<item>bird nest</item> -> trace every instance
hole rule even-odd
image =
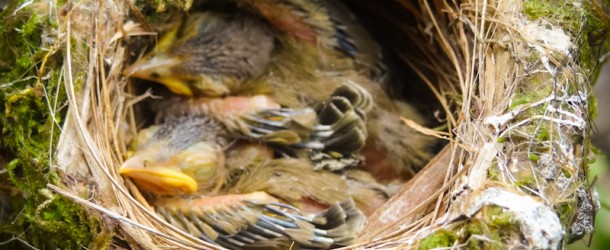
[[[594,3],[555,6],[552,1],[477,1],[420,1],[385,1],[373,4],[363,1],[347,1],[356,14],[361,15],[397,57],[412,80],[412,85],[403,87],[418,93],[429,92],[419,102],[429,104],[431,117],[444,129],[429,129],[403,118],[404,124],[420,132],[446,142],[446,146],[390,200],[369,218],[367,226],[353,248],[509,247],[558,248],[591,232],[597,204],[587,178],[587,165],[590,156],[591,102],[590,81],[596,59],[585,41],[597,7]],[[156,214],[134,184],[118,175],[117,168],[124,161],[129,140],[137,131],[135,104],[149,95],[136,95],[127,78],[122,75],[127,59],[140,51],[129,50],[131,41],[156,34],[148,25],[143,11],[163,13],[168,3],[134,3],[130,1],[84,1],[60,7],[48,1],[30,7],[42,15],[48,15],[58,23],[48,50],[63,57],[63,64],[54,65],[61,70],[58,87],[65,88],[67,110],[51,163],[60,174],[61,181],[46,185],[48,197],[63,196],[83,206],[90,218],[99,218],[100,226],[115,246],[150,249],[165,248],[218,248],[167,223]],[[62,106],[49,102],[48,107],[55,113]],[[190,1],[177,3],[178,8],[189,9]],[[46,80],[42,69],[38,74],[38,83]]]

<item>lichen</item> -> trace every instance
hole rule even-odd
[[[36,14],[44,12],[48,5],[40,3],[33,3],[16,11],[19,2],[13,1],[0,14],[0,50],[0,137],[0,148],[3,148],[2,157],[9,160],[6,166],[6,175],[0,175],[0,183],[9,183],[11,192],[0,191],[0,197],[8,197],[12,203],[0,208],[5,213],[0,219],[0,241],[19,238],[10,242],[8,247],[20,248],[23,241],[37,248],[58,248],[73,249],[87,247],[94,241],[109,234],[100,234],[100,222],[95,218],[89,217],[82,207],[65,198],[52,194],[46,187],[47,183],[61,185],[59,175],[52,170],[54,149],[66,111],[63,104],[66,96],[61,84],[62,53],[51,45],[61,37],[56,33],[58,25],[52,16]]]

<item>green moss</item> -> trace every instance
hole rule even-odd
[[[540,129],[538,129],[535,136],[536,140],[541,141],[546,141],[550,139],[550,135],[548,127],[543,125]]]
[[[488,170],[488,178],[493,181],[498,181],[502,179],[500,178],[502,174],[497,165],[497,162],[495,162]]]
[[[590,147],[593,154],[593,156],[589,157],[587,157],[587,163],[586,161],[587,167],[587,168],[591,166],[588,166],[594,164],[597,162],[597,158],[602,154],[600,149],[597,148],[592,145]],[[594,177],[588,177],[591,179]]]
[[[552,79],[549,79],[547,75],[543,76],[542,74],[538,74],[529,78],[526,84],[522,84],[518,90],[517,95],[515,98],[516,100],[520,99],[528,103],[535,102],[550,96],[553,90],[553,85],[548,82],[544,81],[552,81]]]
[[[571,37],[578,37],[576,47],[580,49],[575,54],[579,60],[579,64],[591,79],[595,79],[599,56],[604,53],[602,50],[594,49],[604,45],[603,41],[607,39],[609,24],[609,17],[608,8],[602,5],[608,5],[607,1],[579,1],[578,5],[571,1],[562,0],[558,1],[554,0],[528,0],[524,2],[524,13],[532,20],[543,18],[555,26],[560,27],[567,32],[571,34]]]
[[[460,249],[502,249],[501,238],[508,232],[503,225],[495,224],[487,219],[483,219],[476,217],[465,222],[456,228],[449,230],[442,230],[438,231],[424,239],[420,242],[419,249],[449,248],[453,246],[457,243],[460,244]],[[498,213],[499,215],[504,213]]]
[[[114,231],[112,231],[104,230],[104,232],[97,235],[95,237],[91,243],[89,245],[91,250],[92,249],[110,249],[110,244],[114,241],[112,241],[114,236],[116,235]]]
[[[467,231],[468,235],[483,235],[488,230],[485,230],[481,227],[485,226],[485,224],[481,224],[479,220],[472,220],[472,222],[465,225],[466,233]]]
[[[447,230],[440,230],[427,237],[420,242],[419,249],[429,249],[454,246],[453,245],[454,243],[457,239],[456,235],[452,232]]]
[[[562,174],[567,178],[572,178],[572,174],[569,172],[567,168],[560,168]]]
[[[502,249],[501,241],[501,237],[500,233],[504,231],[497,228],[489,225],[485,221],[478,219],[473,219],[467,223],[464,227],[466,234],[465,238],[470,238],[468,241],[468,249],[490,249],[494,250],[498,249]],[[471,236],[475,235],[483,236],[489,240],[491,241],[483,240],[479,240]]]
[[[610,45],[607,43],[609,28],[610,30],[610,9],[607,7],[610,6],[610,2],[606,0],[602,1],[596,0],[598,1],[583,1],[583,8],[585,9],[586,21],[584,28],[584,34],[586,34],[579,43],[582,47],[579,57],[581,65],[592,80],[596,79],[599,72],[599,65],[598,61],[601,55],[607,51]]]
[[[47,183],[61,185],[59,178],[51,169],[53,153],[59,136],[61,123],[66,113],[65,109],[50,111],[57,101],[57,107],[63,107],[66,95],[60,84],[61,80],[62,52],[53,50],[44,40],[58,38],[53,35],[57,28],[57,24],[45,15],[38,15],[28,8],[21,9],[15,13],[17,2],[12,2],[0,15],[0,52],[0,147],[2,156],[9,160],[6,168],[8,175],[0,175],[0,183],[11,185],[11,193],[0,188],[0,196],[11,198],[10,206],[1,208],[3,214],[0,218],[0,242],[16,236],[34,247],[49,249],[76,249],[90,246],[94,240],[93,235],[101,235],[99,221],[94,218],[88,218],[82,208],[69,200],[51,193],[46,187]],[[8,247],[24,247],[17,241],[12,241]]]
[[[518,89],[516,90],[515,95],[510,104],[510,108],[513,109],[521,105],[532,104],[530,103],[536,102],[550,96],[553,90],[553,84],[544,81],[551,81],[548,77],[541,74],[536,74],[531,76],[530,76],[524,84],[519,85]],[[544,113],[546,106],[538,106],[534,107],[530,107],[520,114],[520,117],[523,118],[531,117],[533,115],[539,115]]]
[[[529,187],[536,187],[536,181],[534,177],[531,173],[531,171],[520,171],[517,173],[517,177],[515,182],[515,186],[520,187],[524,187],[522,186]]]
[[[514,225],[515,221],[514,219],[514,215],[512,212],[506,211],[503,208],[499,207],[492,207],[488,209],[488,222],[489,220],[491,226],[501,227],[505,227]]]
[[[572,217],[574,214],[574,207],[575,203],[572,199],[571,201],[558,203],[554,205],[554,208],[559,217],[560,221],[561,221],[562,225],[570,225],[572,221]]]
[[[529,159],[533,161],[538,161],[539,159],[539,155],[534,153],[529,153],[528,156]]]
[[[566,28],[569,30],[578,30],[582,21],[582,14],[578,11],[578,7],[573,5],[572,1],[554,0],[528,0],[524,2],[524,12],[530,19],[534,20],[542,18],[548,19],[553,25]]]
[[[516,98],[512,100],[511,100],[510,104],[510,108],[512,109],[518,106],[524,104],[529,103],[532,101],[526,96],[520,96]]]
[[[598,116],[598,104],[597,99],[594,95],[590,95],[588,99],[589,107],[588,105],[589,111],[588,109],[589,114],[589,118],[591,121],[595,121]]]

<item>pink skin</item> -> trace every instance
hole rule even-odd
[[[230,116],[238,116],[250,113],[254,113],[261,110],[268,109],[277,109],[282,107],[279,104],[269,97],[264,95],[257,95],[255,96],[232,96],[221,98],[212,98],[206,97],[187,100],[187,103],[181,105],[188,105],[190,112],[201,112],[206,113],[218,118]],[[178,106],[178,110],[185,109]],[[190,108],[194,108],[194,111],[190,109]]]
[[[210,103],[211,106],[219,105],[225,113],[239,115],[256,112],[265,109],[277,109],[282,107],[279,104],[267,96],[261,95],[257,95],[250,97],[234,96],[228,97],[221,99],[213,99]]]

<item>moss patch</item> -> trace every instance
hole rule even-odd
[[[607,49],[608,45],[604,43],[608,36],[608,29],[610,26],[610,14],[608,8],[604,7],[610,5],[608,1],[599,0],[574,2],[570,1],[542,0],[526,0],[524,3],[524,12],[530,19],[534,20],[544,18],[552,24],[562,28],[567,32],[571,33],[570,37],[578,37],[578,41],[573,41],[579,49],[574,56],[580,60],[580,65],[585,71],[591,79],[595,79],[599,69],[598,59]],[[602,46],[607,46],[604,50],[598,49]]]
[[[464,238],[469,238],[467,248],[472,249],[502,249],[501,238],[501,234],[504,230],[498,230],[498,228],[491,226],[483,221],[478,219],[473,219],[463,227],[463,230],[466,234]],[[482,238],[480,239],[474,236],[482,236]],[[486,240],[481,239],[485,238]]]
[[[502,249],[502,237],[514,232],[514,225],[513,216],[508,212],[503,211],[503,209],[498,207],[491,207],[486,209],[486,215],[482,218],[473,218],[453,230],[440,230],[424,239],[420,242],[419,249],[427,249],[451,247],[455,244],[460,244],[458,248],[473,249]]]
[[[61,185],[57,173],[51,170],[55,146],[59,136],[61,124],[65,116],[66,110],[61,108],[66,96],[61,84],[62,52],[55,49],[53,45],[60,36],[56,34],[58,25],[54,18],[36,13],[47,13],[44,4],[32,4],[16,12],[17,2],[13,1],[0,15],[0,52],[0,148],[4,148],[2,157],[7,159],[6,174],[0,176],[0,183],[9,183],[7,188],[0,189],[0,197],[12,201],[1,209],[4,214],[0,219],[0,242],[19,237],[19,240],[10,241],[8,247],[21,248],[25,242],[37,248],[49,248],[76,249],[90,246],[94,239],[92,235],[98,235],[100,228],[99,222],[95,219],[87,217],[85,211],[81,207],[66,199],[51,193],[46,187],[47,183]]]
[[[458,238],[453,232],[446,230],[440,230],[427,237],[420,242],[419,249],[429,249],[454,246],[453,245]]]

